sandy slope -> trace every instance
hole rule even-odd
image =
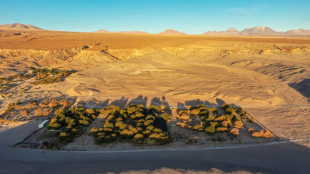
[[[200,99],[204,101],[207,100],[214,103],[216,98],[232,103],[245,104],[251,103],[253,105],[261,104],[266,105],[271,104],[275,105],[280,104],[285,104],[290,101],[285,101],[284,96],[277,91],[282,90],[284,91],[289,90],[300,98],[300,103],[303,98],[294,90],[286,88],[276,83],[260,83],[266,79],[273,82],[274,80],[263,77],[251,72],[247,74],[236,69],[231,69],[224,66],[220,66],[209,64],[198,64],[194,62],[178,61],[170,57],[151,57],[151,55],[96,67],[82,72],[67,79],[67,85],[73,87],[66,92],[73,96],[86,96],[91,90],[94,96],[99,98],[108,96],[115,97],[126,97],[133,98],[141,95],[149,98],[165,96],[171,106],[176,106],[178,102],[185,102],[185,100],[191,100]]]

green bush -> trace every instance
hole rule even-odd
[[[93,133],[97,133],[98,131],[98,129],[96,128],[91,128],[90,132]]]
[[[109,120],[107,120],[104,125],[103,127],[106,128],[114,128],[114,125],[111,123],[107,121]]]
[[[195,125],[193,127],[194,130],[197,130],[201,128],[201,125],[199,124]]]
[[[134,139],[142,139],[144,136],[141,134],[136,134],[134,137]]]
[[[150,105],[149,108],[148,107],[150,113],[160,113],[162,110],[160,106],[154,105]]]
[[[211,133],[211,134],[215,133],[215,128],[212,126],[207,127],[205,130],[207,133]]]
[[[165,118],[163,119],[167,121],[171,120],[172,117],[173,116],[167,113],[163,113],[161,116],[163,118]]]
[[[200,110],[198,109],[192,109],[190,112],[190,114],[194,115],[198,115],[200,112]]]
[[[157,118],[155,116],[151,115],[147,115],[145,119],[148,120],[155,120]]]
[[[61,137],[65,137],[68,136],[66,132],[62,132],[58,135]]]
[[[50,123],[47,125],[51,128],[56,129],[58,129],[62,126],[58,123]]]
[[[152,120],[148,120],[144,122],[144,126],[148,126],[154,123],[154,121]]]

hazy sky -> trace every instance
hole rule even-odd
[[[168,28],[172,28],[190,34],[199,34],[211,30],[225,30],[231,27],[241,30],[245,28],[257,26],[268,26],[277,31],[285,31],[291,29],[300,29],[298,28],[310,29],[310,0],[0,0],[1,4],[0,9],[0,24],[15,23],[31,24],[46,29],[72,31],[83,31],[87,32],[99,29],[105,29],[111,31],[124,31],[135,30],[146,31],[152,33],[158,33]]]

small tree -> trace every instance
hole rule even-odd
[[[243,122],[241,121],[235,121],[234,123],[234,127],[237,128],[242,128],[243,126]]]

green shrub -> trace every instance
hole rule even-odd
[[[58,135],[61,137],[65,137],[68,136],[66,132],[62,132]]]
[[[130,130],[126,129],[125,129],[121,131],[120,134],[123,138],[131,138],[132,137],[134,133]]]
[[[95,114],[95,110],[93,109],[86,109],[86,113],[90,115],[93,114]]]
[[[128,129],[134,133],[137,133],[138,132],[137,128],[132,126],[131,124],[128,128]]]
[[[91,128],[90,131],[92,133],[97,133],[98,131],[98,129],[96,128]]]
[[[85,126],[88,126],[89,124],[89,122],[85,120],[79,120],[79,123]]]
[[[151,133],[150,130],[145,130],[144,132],[143,130],[143,135],[149,135]]]
[[[103,127],[106,128],[114,128],[114,125],[111,123],[107,121],[109,120],[107,120],[104,125]]]
[[[216,122],[209,122],[211,127],[215,127],[214,128],[219,124]]]
[[[145,117],[143,113],[136,113],[136,117],[137,119],[144,118]]]
[[[212,126],[207,127],[205,130],[207,133],[211,133],[211,134],[215,132],[215,128]]]
[[[153,131],[154,130],[154,126],[153,125],[149,125],[151,126],[146,127],[146,130]]]
[[[157,128],[156,128],[152,131],[156,133],[161,133],[163,131],[161,129]]]
[[[141,134],[136,134],[134,137],[134,139],[142,139],[144,136]]]
[[[104,128],[103,127],[103,131],[108,132],[113,132],[113,129],[108,127]]]
[[[206,120],[207,121],[211,121],[215,120],[215,117],[214,116],[210,114]]]
[[[148,126],[154,123],[154,121],[152,120],[148,120],[144,122],[144,126]]]
[[[150,113],[155,113],[153,112],[157,113],[160,113],[162,110],[160,106],[154,105],[150,105],[149,108],[148,107]]]
[[[221,121],[226,120],[226,117],[223,115],[218,117],[214,120],[217,121]]]
[[[147,115],[145,119],[148,120],[155,120],[157,118],[155,116],[151,115]]]
[[[198,115],[200,111],[199,109],[194,109],[190,111],[190,114],[194,115]]]
[[[48,124],[49,128],[58,129],[62,126],[58,123],[50,123]]]
[[[218,127],[216,130],[216,131],[221,132],[227,131],[229,129],[226,127]]]
[[[204,116],[208,116],[208,111],[204,110],[203,111],[201,110],[200,109],[199,116],[203,117]]]
[[[197,130],[201,128],[201,125],[199,124],[195,125],[193,127],[194,130]]]
[[[171,120],[172,117],[173,116],[167,113],[163,113],[161,116],[163,118],[165,118],[163,119],[167,121]]]
[[[158,133],[153,133],[149,135],[149,138],[154,139],[160,139],[161,137],[162,136]]]

